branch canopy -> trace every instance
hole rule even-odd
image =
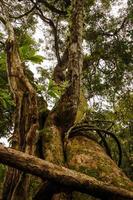
[[[61,166],[56,165],[38,158],[19,151],[17,151],[13,149],[4,147],[3,145],[0,145],[0,162],[2,163],[31,174],[39,177],[43,179],[46,179],[61,185],[62,186],[67,187],[73,190],[92,195],[96,197],[104,198],[109,197],[113,200],[114,197],[120,200],[129,200],[133,199],[133,191],[129,191],[124,189],[112,186],[111,186],[86,175],[66,168]]]

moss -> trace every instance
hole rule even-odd
[[[52,136],[50,128],[44,128],[43,131],[43,135],[45,139],[45,142],[50,142],[52,138]]]
[[[80,90],[80,101],[77,113],[75,123],[77,123],[81,121],[83,120],[81,119],[83,119],[85,114],[88,109],[88,105],[85,96],[84,98],[84,94],[82,90]]]
[[[39,178],[35,176],[31,176],[30,186],[29,191],[29,196],[28,200],[32,200],[34,196],[35,195],[37,190],[38,190],[39,187],[42,182],[42,179]]]
[[[63,165],[64,163],[64,158],[62,144],[60,133],[60,132],[56,126],[54,124],[50,123],[50,121],[49,119],[48,125],[49,126],[45,128],[43,134],[43,152],[45,159],[49,161],[58,165]]]
[[[73,200],[99,200],[87,194],[85,194],[78,192],[73,192],[72,197]]]
[[[115,185],[113,186],[124,188],[132,191],[132,184],[130,181],[111,159],[109,157],[99,145],[93,141],[89,140],[85,140],[84,138],[80,137],[76,137],[72,139],[68,142],[67,149],[67,160],[70,168],[85,174],[96,178],[97,180],[102,181],[108,184]]]
[[[128,180],[130,179],[128,179],[125,177],[117,176],[119,177],[114,177],[112,180],[112,184],[117,187],[120,187],[126,189],[130,191],[133,191],[133,187],[131,182]],[[131,183],[131,186],[130,184]]]
[[[79,170],[81,173],[85,173],[85,174],[96,178],[99,177],[99,171],[96,169],[88,169],[87,167],[81,166],[80,165]]]
[[[2,192],[4,179],[6,168],[3,164],[0,164],[0,199],[2,199],[1,196],[2,196]]]
[[[90,176],[97,178],[101,175],[99,175],[99,170],[95,168],[96,169],[90,168],[92,169],[88,168],[88,166],[79,165],[75,164],[76,165],[70,165],[69,167],[70,169],[78,171],[87,175]]]
[[[63,158],[63,154],[62,156],[61,151],[57,153],[57,150],[55,149],[52,150],[53,155],[55,155],[53,163],[57,164],[57,165],[62,166],[66,163],[65,162]],[[59,160],[59,158],[60,158],[60,159]]]
[[[109,163],[106,163],[108,162],[104,160],[106,159],[102,160],[102,158],[100,158],[98,166],[98,170],[101,172],[103,172],[107,174],[111,173],[111,165],[110,167]]]
[[[6,168],[3,164],[0,164],[0,182],[3,182]]]

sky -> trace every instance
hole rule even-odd
[[[112,16],[118,17],[121,12],[121,10],[123,7],[123,6],[127,5],[127,0],[120,0],[116,1],[116,2],[112,8],[111,15],[112,13]]]

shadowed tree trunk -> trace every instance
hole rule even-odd
[[[10,85],[10,87],[14,97],[14,101],[16,106],[15,117],[15,123],[13,136],[12,140],[13,144],[12,147],[19,150],[26,152],[33,155],[34,153],[36,141],[37,141],[36,132],[38,126],[38,122],[37,105],[36,94],[32,86],[26,77],[24,73],[24,67],[21,63],[15,39],[14,33],[12,28],[12,32],[13,38],[9,35],[8,39],[6,43],[7,63],[8,69],[8,74]],[[14,186],[15,188],[13,192],[13,196],[10,198],[13,200],[17,199],[21,199],[21,195],[23,200],[28,198],[27,197],[27,193],[29,182],[29,176],[23,173],[19,175],[17,183],[16,183],[15,179],[14,174],[18,173],[17,172],[13,170],[13,180],[11,179],[15,184]],[[8,195],[7,190],[6,192],[6,187],[4,187],[6,195]],[[8,184],[9,186],[8,177],[6,181],[5,179],[5,186],[7,180]]]
[[[6,9],[2,3],[1,4],[3,11],[3,19],[2,21],[6,28],[8,33],[8,38],[6,42],[7,69],[8,77],[10,88],[13,95],[13,99],[15,103],[15,107],[16,107],[14,115],[14,129],[12,139],[12,148],[28,153],[32,155],[34,154],[35,146],[37,140],[36,131],[38,127],[38,119],[37,104],[36,93],[34,89],[27,78],[26,78],[24,66],[21,61],[16,41],[14,29],[9,19],[8,13]],[[3,195],[3,200],[18,200],[24,199],[22,200],[27,200],[27,196],[29,185],[29,175],[27,175],[11,168],[8,168],[4,184]]]
[[[81,79],[81,75],[83,62],[82,55],[82,48],[83,26],[83,20],[84,0],[80,1],[75,0],[73,1],[72,2],[72,14],[70,19],[71,23],[70,30],[70,36],[68,52],[68,71],[67,78],[69,82],[65,92],[57,103],[52,111],[50,112],[44,127],[43,142],[43,147],[44,159],[57,164],[60,165],[67,165],[67,163],[65,163],[64,146],[63,142],[65,134],[65,133],[74,123],[77,113],[79,102],[80,93]],[[66,194],[57,194],[52,197],[56,200],[61,199],[70,199],[71,194],[69,194],[66,191]],[[47,188],[45,184],[41,186],[42,196],[40,199],[45,195],[45,190],[47,190]],[[38,198],[36,193],[36,199]],[[40,191],[39,194],[40,196]]]

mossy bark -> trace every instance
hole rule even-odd
[[[0,151],[1,163],[6,164],[13,167],[23,171],[26,173],[30,173],[37,176],[42,178],[43,180],[47,179],[49,181],[59,189],[59,193],[61,191],[65,191],[66,193],[66,188],[70,191],[79,191],[83,193],[89,194],[103,199],[108,199],[108,197],[112,199],[125,200],[133,199],[133,182],[129,181],[127,182],[128,186],[131,186],[127,189],[125,189],[121,187],[116,187],[110,184],[110,182],[106,183],[102,181],[100,181],[95,178],[91,176],[87,176],[86,174],[80,173],[74,170],[71,170],[67,168],[51,163],[25,153],[9,148],[3,147],[5,146],[0,145]],[[57,191],[56,194],[58,193]]]
[[[81,136],[76,137],[69,140],[66,150],[67,156],[67,162],[70,169],[73,169],[80,172],[96,178],[97,180],[102,181],[107,184],[115,186],[119,188],[123,188],[128,190],[132,190],[133,184],[116,164],[106,153],[102,147],[96,142],[91,139],[85,138]],[[86,200],[88,199],[90,198],[86,198]],[[105,199],[109,199],[109,196],[108,198]]]
[[[4,24],[7,30],[8,34],[8,38],[6,42],[7,69],[9,83],[11,92],[12,92],[14,102],[16,107],[14,115],[14,130],[12,138],[12,147],[19,150],[34,155],[35,146],[37,138],[36,131],[38,127],[38,117],[37,104],[36,93],[33,87],[27,78],[25,74],[25,70],[20,58],[19,52],[15,35],[14,29],[8,17],[6,7],[3,6]],[[5,180],[4,185],[3,196],[3,200],[27,200],[28,189],[29,185],[29,175],[24,174],[17,171],[13,169],[9,168]]]
[[[79,102],[80,93],[81,79],[81,74],[83,62],[82,55],[82,47],[83,25],[83,20],[84,0],[79,1],[77,0],[73,0],[72,3],[72,8],[70,32],[70,36],[68,52],[68,73],[67,78],[69,81],[68,88],[67,86],[66,90],[57,103],[54,108],[49,114],[49,115],[45,124],[43,136],[43,151],[44,159],[50,161],[59,165],[63,165],[68,163],[65,163],[64,146],[63,141],[65,132],[74,124],[76,118]],[[52,197],[57,200],[62,199],[67,200],[65,199],[70,199],[70,194],[64,193],[61,194],[55,195]]]

